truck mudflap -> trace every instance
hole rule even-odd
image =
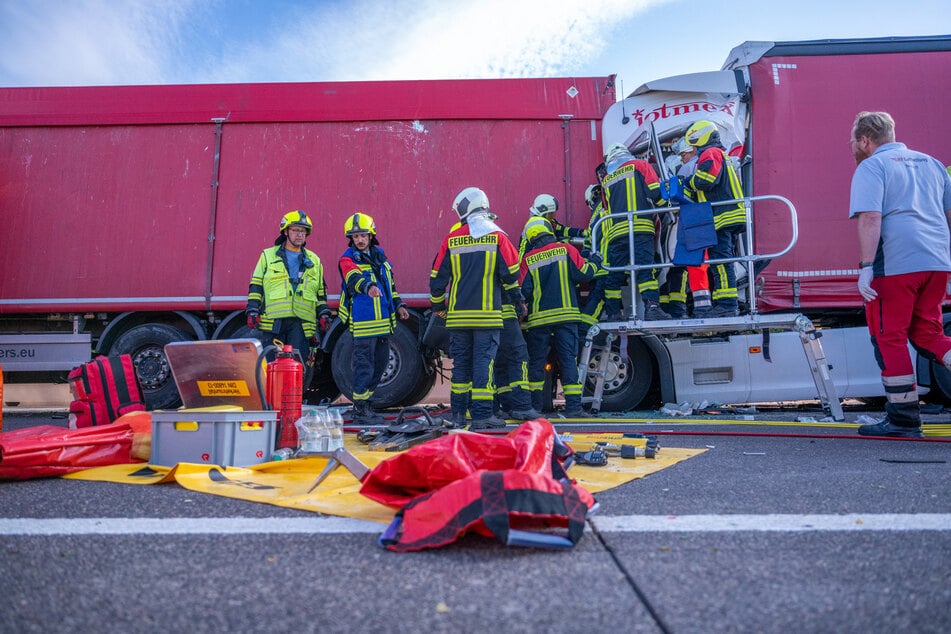
[[[90,333],[72,334],[35,333],[37,334],[8,334],[0,335],[0,364],[5,372],[34,371],[68,371],[83,364],[91,359],[91,337]]]

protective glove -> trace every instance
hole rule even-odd
[[[247,324],[248,328],[253,330],[260,328],[261,320],[259,313],[256,311],[247,311]]]
[[[592,251],[588,256],[588,260],[590,261],[600,268],[604,267],[603,266],[603,256],[600,252],[596,251]]]
[[[321,333],[326,333],[331,327],[333,321],[332,314],[329,310],[319,312],[318,317],[319,329]]]
[[[519,321],[524,321],[527,316],[528,312],[527,306],[524,301],[517,301],[513,304],[515,311],[516,315]]]
[[[877,292],[870,286],[873,278],[873,269],[871,266],[861,267],[858,279],[858,289],[860,293],[866,301],[871,301],[877,298]]]
[[[318,337],[314,336],[309,339],[309,352],[307,361],[307,365],[313,367],[316,361],[317,350],[320,346],[320,341]]]

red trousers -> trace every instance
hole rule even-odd
[[[944,334],[941,309],[948,281],[948,272],[926,271],[874,278],[870,286],[878,293],[878,297],[865,305],[867,322],[870,333],[881,357],[882,377],[895,377],[914,374],[914,368],[907,347],[909,339],[916,347],[931,353],[940,362],[951,349],[951,338]]]

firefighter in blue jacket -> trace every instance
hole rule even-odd
[[[502,314],[503,292],[515,307],[517,314],[524,312],[524,301],[517,284],[518,254],[508,237],[495,223],[490,213],[488,197],[480,188],[468,187],[456,196],[452,206],[460,221],[443,241],[433,263],[430,282],[430,300],[434,313],[446,318],[446,327],[450,333],[450,355],[453,360],[450,401],[455,424],[463,424],[468,409],[472,419],[470,429],[505,427],[505,421],[493,415],[494,390],[492,368],[499,344],[503,323]]]
[[[687,143],[697,148],[698,158],[695,172],[686,182],[686,186],[692,193],[691,197],[698,202],[714,202],[744,199],[741,182],[735,167],[720,142],[719,131],[713,122],[702,120],[692,123],[685,135]],[[744,202],[713,206],[717,244],[708,250],[707,257],[712,260],[736,257],[735,244],[736,237],[745,230],[747,217]],[[738,315],[738,292],[736,286],[736,276],[733,263],[720,263],[711,266],[714,284],[712,291],[712,308],[703,315],[706,317],[727,317]]]
[[[303,383],[305,389],[309,386],[313,371],[314,360],[311,354],[311,346],[317,347],[316,335],[318,328],[324,333],[332,324],[332,313],[328,307],[322,266],[319,257],[313,252],[305,248],[306,240],[313,228],[313,222],[303,210],[294,210],[284,215],[280,222],[280,234],[272,246],[260,254],[250,282],[246,313],[248,328],[260,331],[260,338],[265,346],[271,345],[275,338],[291,346],[306,360]]]
[[[353,338],[353,354],[351,359],[352,383],[353,421],[359,424],[367,424],[373,421],[375,414],[369,402],[381,379],[389,359],[389,336],[394,332],[396,315],[403,320],[409,319],[409,314],[396,289],[392,268],[379,244],[373,219],[367,213],[355,212],[345,221],[344,227],[349,246],[339,259],[338,266],[342,280],[341,300],[338,315],[343,322],[348,324]]]
[[[527,338],[529,353],[529,384],[535,409],[541,409],[546,371],[545,367],[549,350],[553,344],[560,365],[566,417],[578,417],[584,414],[582,407],[582,390],[577,369],[578,331],[581,315],[578,304],[577,285],[581,282],[591,280],[597,271],[597,265],[585,260],[574,246],[556,241],[555,236],[550,227],[542,218],[525,227],[530,249],[521,262],[520,275],[522,290],[528,307]]]

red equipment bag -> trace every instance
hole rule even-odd
[[[504,544],[551,548],[570,548],[582,537],[586,516],[598,507],[591,493],[566,478],[557,456],[554,428],[547,420],[527,421],[503,437],[478,434],[452,434],[426,442],[379,464],[364,478],[361,494],[388,506],[402,508],[378,541],[380,545],[392,551],[404,552],[438,547],[452,542],[468,530],[487,536],[495,536]],[[551,526],[569,527],[567,536],[528,530]]]
[[[27,479],[62,475],[94,467],[140,462],[132,456],[134,433],[133,427],[128,424],[121,423],[113,425],[73,430],[51,425],[42,425],[0,433],[0,479]]]
[[[124,414],[137,411],[145,411],[144,397],[136,375],[135,368],[129,355],[122,355],[113,357],[100,356],[91,361],[73,369],[68,376],[71,391],[75,399],[69,406],[69,427],[75,429],[111,423]]]

